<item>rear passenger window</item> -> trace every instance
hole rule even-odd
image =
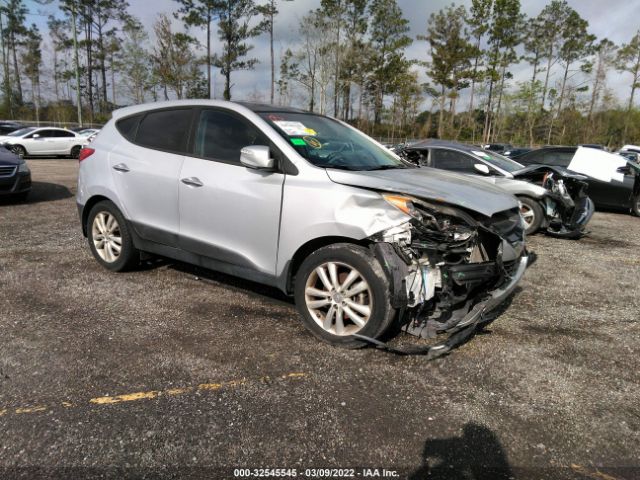
[[[465,173],[475,173],[474,165],[476,162],[470,157],[463,153],[451,150],[441,149],[433,149],[431,152],[432,163],[435,168]]]
[[[240,164],[240,152],[243,147],[254,145],[261,145],[270,146],[270,142],[260,130],[249,122],[229,113],[215,110],[204,110],[200,113],[194,144],[194,154],[199,157],[233,163]]]
[[[187,144],[190,128],[192,113],[192,109],[177,109],[173,110],[164,110],[151,112],[144,116],[137,129],[136,143],[143,146],[159,150],[177,153],[186,153]]]
[[[55,136],[61,138],[66,138],[75,137],[75,136],[72,132],[61,130],[57,130]]]
[[[116,122],[116,127],[120,134],[132,143],[135,139],[135,135],[139,120],[142,118],[142,114],[129,117],[125,118]]]

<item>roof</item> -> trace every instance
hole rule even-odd
[[[279,112],[302,113],[310,113],[310,112],[300,109],[289,107],[267,104],[256,103],[246,102],[234,102],[241,105],[257,113],[260,112]]]
[[[115,119],[154,109],[171,108],[193,106],[201,106],[224,107],[237,110],[239,106],[255,112],[279,112],[308,113],[303,110],[280,106],[255,103],[245,102],[234,102],[221,100],[201,99],[188,99],[184,100],[180,100],[153,102],[125,107],[113,111],[111,116]]]

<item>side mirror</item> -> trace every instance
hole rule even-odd
[[[626,165],[618,168],[617,167],[617,172],[620,173],[624,174],[626,175],[631,174],[631,167],[627,165]]]
[[[274,168],[274,160],[270,156],[270,150],[268,146],[248,146],[241,149],[240,161],[245,167],[253,169],[270,170]]]
[[[480,173],[484,175],[490,175],[490,170],[488,166],[484,164],[480,163],[476,163],[475,165],[474,163],[474,169]]]
[[[32,138],[35,139],[41,138],[40,137],[40,135],[36,133],[37,134],[33,134]]]

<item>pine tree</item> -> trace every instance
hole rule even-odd
[[[252,70],[259,61],[255,58],[245,58],[254,46],[246,42],[251,39],[260,35],[266,30],[267,25],[264,20],[251,27],[251,19],[259,13],[253,0],[222,0],[219,12],[219,38],[223,44],[223,51],[221,55],[214,56],[213,64],[219,68],[225,79],[224,100],[231,100],[231,75],[233,71],[244,70]]]

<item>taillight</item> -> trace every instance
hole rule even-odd
[[[95,150],[96,149],[84,147],[86,148],[82,148],[79,154],[78,160],[81,162],[85,159],[92,155],[95,151]]]

